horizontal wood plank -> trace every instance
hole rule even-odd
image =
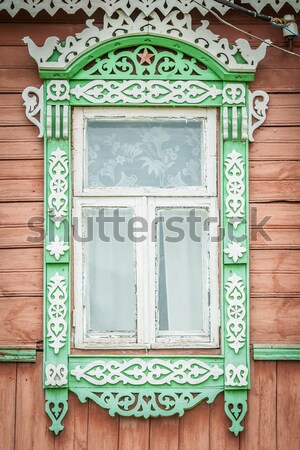
[[[268,227],[285,228],[300,228],[300,209],[298,204],[280,202],[272,204],[268,203],[264,204],[252,202],[250,206],[250,212],[251,224],[253,227],[257,227],[265,217],[269,217],[267,224]]]
[[[11,160],[6,160],[1,162],[0,167],[0,180],[3,179],[9,180],[10,179],[22,180],[23,179],[43,179],[43,160],[37,159],[39,160],[17,160],[19,161]],[[21,182],[17,182],[18,185]]]
[[[43,222],[43,202],[18,202],[17,209],[15,203],[5,203],[0,204],[0,226],[17,225],[26,225],[31,218],[39,218],[39,222]]]
[[[39,179],[35,180],[28,179],[14,180],[16,179],[2,180],[0,178],[0,202],[20,201],[33,201],[31,200],[39,201],[43,201],[43,194],[44,196],[43,187],[43,180]]]
[[[4,271],[23,270],[34,269],[43,270],[43,250],[40,248],[29,248],[27,249],[4,249],[0,250],[0,272]]]
[[[300,202],[300,179],[290,181],[270,181],[266,180],[260,181],[250,181],[250,185],[249,190],[250,201],[255,202],[275,202],[281,201]]]
[[[257,181],[271,181],[300,180],[300,160],[298,161],[260,161],[250,162],[249,167],[249,174],[250,180]]]
[[[251,251],[255,249],[280,249],[290,249],[288,250],[296,249],[300,249],[300,228],[287,228],[277,229],[265,227],[264,226],[263,230],[256,228],[250,228],[250,247]]]
[[[300,342],[300,298],[276,298],[251,298],[250,307],[251,305],[250,324],[250,339],[251,343],[260,344],[274,344],[278,343],[287,344],[296,344]]]
[[[12,296],[12,297],[16,296],[27,297],[32,296],[39,297],[43,295],[43,271],[24,271],[18,272],[0,272],[0,297]]]
[[[294,250],[253,250],[250,254],[250,272],[253,273],[260,272],[285,273],[300,273],[300,251]]]
[[[38,227],[30,229],[27,227],[0,227],[0,248],[17,249],[21,248],[34,247],[43,247],[43,242],[44,232],[41,225]]]
[[[35,347],[36,343],[42,341],[43,315],[43,301],[42,297],[25,297],[21,298],[17,297],[11,297],[7,298],[0,298],[0,345],[27,345],[31,344]]]

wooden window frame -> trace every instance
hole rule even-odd
[[[267,43],[262,43],[262,52],[253,51],[245,40],[247,51],[240,53],[241,44],[232,47],[225,39],[220,40],[203,25],[194,31],[188,19],[185,27],[173,12],[171,18],[163,22],[157,15],[151,23],[141,15],[134,21],[125,16],[122,25],[118,18],[108,18],[101,31],[88,24],[86,29],[75,37],[70,37],[49,56],[48,46],[37,60],[41,77],[45,80],[43,88],[27,88],[22,97],[28,100],[27,116],[38,124],[35,115],[42,111],[40,106],[31,112],[30,93],[43,98],[43,110],[45,137],[45,207],[46,229],[45,252],[44,339],[44,385],[46,396],[46,411],[52,421],[51,430],[57,434],[63,429],[62,421],[68,410],[68,390],[76,394],[82,402],[91,399],[114,415],[149,417],[181,415],[204,399],[210,404],[220,392],[224,392],[224,409],[232,424],[230,430],[237,436],[243,429],[241,423],[247,411],[247,391],[250,387],[249,316],[248,142],[253,139],[253,131],[264,121],[268,95],[260,91],[250,93],[247,83],[253,80],[257,63],[264,56]],[[221,317],[221,353],[217,355],[196,353],[192,355],[173,353],[168,356],[159,354],[115,355],[79,354],[71,350],[71,199],[71,108],[87,106],[140,106],[160,105],[191,107],[220,108],[220,224],[225,233],[220,252]],[[167,56],[175,64],[164,71],[155,72],[151,59],[146,73],[142,63],[132,59],[143,48],[155,58]],[[110,71],[97,66],[98,76],[93,75],[93,68],[83,69],[89,64],[100,59],[109,63]],[[130,63],[124,70],[117,65],[120,50]],[[258,108],[253,103],[256,95],[264,99]],[[49,232],[54,223],[55,236],[51,241]],[[244,237],[242,245],[236,238]],[[182,67],[190,67],[186,73]],[[123,36],[117,36],[121,29]],[[253,116],[258,122],[252,123]],[[206,70],[200,68],[204,63]],[[67,239],[64,231],[67,227]]]

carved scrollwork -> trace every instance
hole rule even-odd
[[[122,391],[114,390],[102,392],[94,392],[91,390],[83,388],[71,388],[70,390],[76,394],[81,402],[86,402],[88,398],[92,400],[102,407],[109,410],[111,416],[118,414],[125,416],[143,417],[145,418],[163,416],[170,416],[176,414],[182,416],[185,410],[193,407],[202,401],[206,399],[208,403],[212,403],[217,395],[221,392],[222,389],[209,388],[201,390],[190,390],[179,391],[166,389],[157,391],[153,390],[136,391],[131,389],[127,389]]]
[[[65,278],[57,272],[51,277],[47,285],[48,291],[48,299],[49,303],[48,312],[47,335],[49,339],[49,346],[53,348],[55,354],[58,354],[61,348],[65,346],[67,335],[67,320],[66,322],[67,308],[66,302],[67,300],[67,287]]]
[[[241,84],[235,83],[227,83],[224,88],[223,91],[223,103],[227,103],[230,105],[237,105],[245,102],[245,95],[246,93],[245,86]]]
[[[226,414],[232,423],[231,427],[228,429],[232,432],[237,436],[244,428],[241,423],[245,416],[247,411],[247,397],[243,398],[238,392],[230,392],[230,398],[227,394],[229,393],[225,391],[225,410]]]
[[[32,123],[38,127],[39,133],[38,137],[43,137],[43,85],[39,88],[30,86],[24,89],[23,94],[22,92],[22,97],[24,101],[25,111],[27,117]]]
[[[50,194],[48,200],[48,206],[51,212],[50,217],[55,222],[55,226],[59,228],[62,221],[66,218],[67,214],[68,200],[67,192],[68,188],[68,181],[67,179],[69,171],[68,166],[68,159],[65,151],[61,150],[58,146],[58,148],[52,152],[49,159],[50,165],[49,169],[50,181]]]
[[[186,57],[182,52],[176,51],[171,51],[166,49],[160,51],[156,48],[152,46],[147,46],[143,45],[138,47],[131,51],[127,50],[109,52],[108,55],[96,59],[92,65],[90,64],[82,71],[82,75],[88,78],[95,76],[105,78],[128,78],[133,77],[139,79],[139,78],[148,77],[152,79],[157,77],[168,76],[169,79],[172,75],[176,79],[180,76],[194,76],[201,75],[208,69],[203,65],[200,66],[196,59]]]
[[[47,88],[47,99],[50,100],[55,101],[59,101],[68,100],[69,98],[69,90],[70,90],[68,81],[64,80],[51,80],[48,85]]]
[[[236,355],[245,344],[246,334],[246,327],[245,318],[246,312],[244,303],[246,299],[245,290],[245,286],[241,277],[234,273],[233,275],[229,277],[225,286],[226,292],[226,298],[228,319],[226,325],[226,330],[227,334],[226,336],[228,345],[235,351]]]
[[[232,70],[247,69],[255,69],[259,61],[263,59],[270,41],[266,40],[256,49],[252,49],[246,39],[238,39],[235,45],[231,45],[225,38],[219,39],[219,37],[208,29],[209,21],[203,20],[200,27],[194,29],[190,14],[183,14],[180,9],[170,11],[166,16],[162,17],[155,11],[146,14],[142,12],[136,17],[131,17],[118,9],[112,17],[105,15],[102,30],[93,24],[94,20],[88,19],[84,30],[74,36],[67,37],[65,43],[51,44],[38,48],[30,38],[25,38],[32,56],[36,60],[40,68],[64,68],[76,58],[88,50],[93,48],[101,42],[116,36],[146,33],[153,33],[168,37],[172,37],[195,44],[201,49],[216,59],[224,66]],[[57,52],[61,55],[54,61],[50,52],[53,44],[53,53]],[[243,62],[237,57],[241,55]]]
[[[64,400],[56,398],[56,392],[53,392],[55,390],[48,390],[47,395],[47,400],[45,405],[45,409],[53,424],[48,428],[52,431],[57,435],[61,431],[65,428],[62,424],[62,421],[66,414],[68,410],[68,404],[67,400]],[[52,391],[54,395],[51,395]]]
[[[228,155],[225,160],[225,175],[227,179],[226,187],[227,195],[225,202],[226,204],[226,210],[225,212],[226,216],[236,229],[245,215],[245,200],[243,195],[245,190],[244,179],[244,163],[242,155],[234,149]]]
[[[269,96],[265,91],[259,90],[252,92],[249,89],[249,141],[254,142],[253,134],[255,130],[263,124],[266,119],[266,112],[268,108]]]
[[[214,85],[211,87],[205,83],[197,80],[191,81],[175,81],[151,80],[147,81],[139,80],[111,81],[96,80],[90,82],[83,86],[79,84],[74,87],[70,92],[78,99],[83,98],[93,104],[114,104],[121,102],[124,104],[141,104],[148,103],[152,104],[169,103],[181,103],[198,104],[210,97],[214,99],[223,92]]]
[[[244,387],[248,385],[248,379],[247,381],[248,373],[248,369],[245,365],[241,364],[237,366],[233,364],[227,364],[226,368],[225,369],[225,386],[240,387]]]
[[[96,386],[111,385],[119,383],[128,384],[134,386],[139,386],[147,384],[156,385],[170,384],[173,382],[181,384],[199,385],[210,378],[217,379],[223,374],[223,370],[216,364],[210,365],[202,361],[194,359],[176,360],[177,361],[155,359],[147,360],[139,358],[134,358],[129,360],[112,360],[108,361],[102,360],[96,360],[84,367],[78,366],[71,371],[71,375],[75,377],[79,381],[83,379]]]
[[[66,385],[68,381],[67,377],[68,373],[68,369],[66,365],[64,364],[59,364],[57,365],[50,363],[46,365],[45,374],[46,378],[45,383],[45,385],[54,387],[55,386],[62,386]]]

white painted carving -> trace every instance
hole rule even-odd
[[[249,141],[254,142],[253,134],[255,130],[263,124],[266,119],[266,112],[268,108],[269,96],[267,93],[261,90],[258,90],[253,92],[249,91],[249,110],[250,108],[249,115]]]
[[[225,106],[223,108],[223,138],[224,140],[228,140],[229,136],[229,123],[228,112],[228,108],[229,107]]]
[[[238,111],[236,106],[233,106],[232,109],[232,140],[235,141],[238,139]]]
[[[107,103],[114,104],[120,102],[124,104],[142,104],[146,102],[153,104],[166,103],[181,103],[198,104],[210,97],[214,99],[223,92],[214,85],[211,87],[200,81],[174,81],[152,80],[147,81],[139,80],[111,81],[96,80],[88,83],[84,86],[76,85],[71,91],[71,95],[73,95],[78,99],[83,98],[94,104],[102,104]]]
[[[43,137],[43,84],[40,88],[29,86],[23,90],[22,97],[24,101],[25,111],[27,117],[32,123],[38,127],[39,133],[38,137]]]
[[[230,44],[227,39],[219,37],[208,29],[209,21],[203,20],[198,28],[194,29],[192,25],[192,19],[190,14],[182,14],[181,10],[173,10],[163,17],[157,11],[152,11],[151,14],[142,12],[135,17],[131,17],[118,10],[113,17],[105,15],[102,30],[93,24],[94,20],[87,20],[87,27],[80,33],[67,37],[65,42],[55,45],[55,37],[51,43],[47,40],[43,50],[34,48],[31,40],[26,39],[31,53],[37,61],[40,69],[52,68],[65,70],[72,61],[93,48],[115,36],[145,34],[154,34],[178,39],[195,45],[204,52],[216,59],[226,68],[232,70],[253,71],[260,60],[264,57],[268,43],[264,42],[256,49],[252,49],[246,40],[238,39],[236,45]],[[61,54],[56,61],[48,61],[52,55],[48,49],[52,48]],[[240,52],[243,53],[244,62],[238,62],[237,57]]]
[[[246,334],[246,327],[245,318],[246,312],[244,303],[246,298],[245,293],[245,286],[241,277],[234,273],[228,279],[225,287],[226,291],[226,298],[228,319],[226,325],[226,336],[228,345],[235,351],[236,355],[245,344]]]
[[[62,135],[63,139],[68,139],[69,135],[69,109],[67,105],[63,105],[62,107],[63,111],[63,121],[62,125],[63,131]]]
[[[51,277],[47,285],[48,291],[48,299],[49,303],[48,312],[47,335],[49,342],[49,346],[53,348],[55,354],[58,354],[60,350],[66,343],[67,324],[66,319],[67,308],[66,304],[67,298],[67,290],[65,278],[57,272]]]
[[[225,175],[227,179],[226,187],[227,195],[225,202],[226,206],[226,210],[225,212],[226,216],[233,225],[235,230],[239,224],[245,216],[245,201],[243,195],[245,190],[244,179],[244,162],[241,154],[234,149],[229,153],[225,160]]]
[[[70,89],[68,81],[64,80],[51,80],[47,87],[47,98],[48,100],[57,101],[69,100],[69,91]]]
[[[50,0],[2,0],[0,7],[0,11],[5,9],[13,18],[20,10],[25,9],[30,15],[34,17],[40,12],[46,10],[52,17],[57,11],[62,10],[70,14],[74,14],[78,11],[83,10],[86,15],[91,16],[98,10],[102,10],[110,16],[118,10],[122,10],[125,14],[129,15],[136,10],[142,11],[146,15],[151,13],[156,9],[165,15],[169,13],[173,7],[180,10],[184,13],[188,13],[193,9],[197,9],[202,15],[206,15],[210,9],[212,9],[224,15],[229,9],[228,7],[220,4],[212,0],[173,0],[169,2],[162,0],[112,0],[108,1],[90,0],[70,0],[66,1],[56,0],[48,1]],[[297,12],[300,10],[300,4],[299,0],[241,0],[242,4],[252,5],[250,8],[260,13],[265,6],[271,7],[276,13],[286,4]],[[230,2],[236,3],[234,0]]]
[[[111,360],[107,361],[103,360],[96,360],[84,367],[78,366],[70,372],[77,380],[84,379],[94,385],[100,386],[108,384],[115,384],[120,383],[134,385],[143,385],[147,383],[153,385],[169,384],[173,382],[180,384],[186,384],[197,385],[202,383],[211,377],[216,380],[223,374],[223,370],[216,364],[210,365],[202,361],[196,359],[184,360],[174,360],[176,361],[155,359],[146,360],[139,358],[134,358],[129,360]]]
[[[59,228],[61,223],[67,215],[68,197],[67,195],[68,183],[67,177],[69,172],[68,165],[68,159],[65,151],[61,150],[58,146],[58,148],[52,152],[49,159],[50,165],[49,169],[50,181],[50,194],[48,200],[48,204],[49,210],[53,213],[49,215],[55,223],[55,227]]]
[[[237,105],[241,103],[245,103],[245,92],[246,94],[245,86],[241,84],[235,83],[227,83],[223,89],[223,103],[226,103],[230,105]]]
[[[242,107],[242,128],[241,137],[242,141],[246,141],[248,138],[248,118],[247,109],[246,107]]]
[[[52,109],[53,105],[49,105],[48,103],[47,107],[46,116],[46,137],[49,139],[53,138],[52,137]]]
[[[48,104],[46,114],[46,133],[47,139],[54,139],[52,138],[58,139],[62,138],[67,140],[69,136],[69,109],[68,105],[54,104],[56,105]]]
[[[36,61],[38,65],[47,61],[52,55],[59,41],[59,38],[55,36],[49,37],[46,40],[43,46],[41,47],[37,46],[32,40],[30,37],[27,36],[23,38],[23,42],[28,46],[28,51],[31,57]]]
[[[69,250],[69,246],[67,244],[66,245],[62,239],[62,242],[57,234],[54,239],[55,240],[51,242],[47,245],[46,250],[49,251],[50,255],[56,257],[54,258],[58,261],[59,260],[61,256],[63,256],[65,252]]]
[[[263,9],[263,8],[267,6],[272,8],[275,12],[277,12],[286,5],[290,8],[293,8],[296,12],[300,12],[300,1],[298,0],[241,0],[241,3],[251,5],[252,9],[260,13]]]
[[[236,44],[239,51],[244,60],[251,66],[255,66],[256,68],[257,62],[257,61],[261,61],[265,56],[268,45],[272,43],[270,39],[266,39],[264,45],[260,45],[257,49],[252,49],[249,43],[246,39],[242,39],[240,38],[236,40]]]
[[[246,248],[242,246],[240,242],[232,242],[228,244],[227,248],[224,249],[224,253],[228,255],[228,257],[232,259],[235,264],[237,262],[239,258],[241,258],[246,251]]]
[[[45,384],[47,386],[63,386],[67,384],[68,380],[67,378],[68,372],[67,366],[64,364],[59,364],[57,365],[50,363],[46,365],[45,373],[46,377]]]
[[[248,382],[247,380],[248,374],[248,368],[244,365],[242,365],[236,366],[232,364],[228,364],[225,369],[225,386],[239,386],[237,387],[247,386]]]

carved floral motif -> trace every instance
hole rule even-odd
[[[227,248],[224,249],[224,253],[228,255],[228,257],[232,259],[235,264],[237,262],[239,258],[241,258],[246,251],[246,247],[242,246],[240,242],[237,242],[233,241],[235,242],[230,242],[227,247]]]
[[[58,235],[56,235],[54,239],[54,241],[52,241],[47,245],[46,250],[49,251],[50,255],[56,257],[54,258],[58,261],[59,260],[61,256],[63,256],[65,252],[69,250],[69,246],[62,240],[61,241]]]

